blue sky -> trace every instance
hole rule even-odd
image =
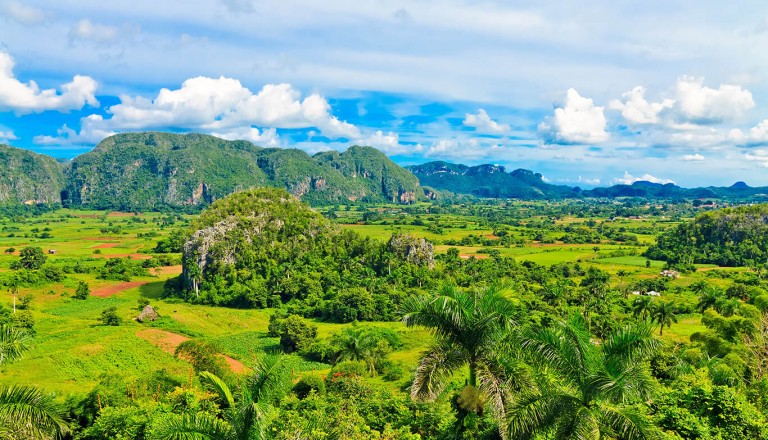
[[[91,149],[104,137],[118,132],[152,130],[209,133],[232,139],[246,139],[263,146],[294,147],[313,152],[364,143],[381,149],[402,165],[440,160],[471,164],[492,163],[541,172],[550,182],[584,186],[626,183],[641,179],[691,186],[728,185],[740,179],[754,186],[768,186],[768,5],[763,1],[716,2],[544,1],[323,1],[232,0],[175,2],[134,0],[130,2],[0,0],[0,142],[66,159]]]

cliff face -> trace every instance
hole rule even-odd
[[[6,145],[0,145],[0,204],[8,205],[19,204],[56,204],[60,202],[60,195],[64,185],[63,166],[51,157],[34,153],[26,150],[14,148]]]
[[[297,149],[261,148],[244,141],[228,141],[211,136],[196,134],[181,135],[165,133],[127,133],[106,138],[92,151],[75,158],[67,169],[67,184],[62,194],[65,205],[104,209],[147,210],[205,205],[234,192],[250,188],[269,186],[286,189],[292,194],[313,204],[334,203],[362,200],[412,203],[418,193],[418,180],[410,173],[392,162],[383,154],[372,148],[353,147],[346,153],[324,153],[312,157]]]

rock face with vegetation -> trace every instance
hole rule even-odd
[[[504,166],[485,164],[471,167],[464,165],[437,161],[408,167],[424,186],[459,194],[471,194],[479,197],[500,198],[543,199],[557,199],[569,197],[579,197],[579,193],[572,188],[564,186],[551,185],[543,181],[542,175],[528,170],[518,169],[508,173]]]
[[[257,308],[285,306],[290,313],[340,322],[360,320],[393,319],[401,300],[434,268],[434,257],[431,244],[422,239],[408,236],[394,236],[388,244],[359,236],[355,231],[341,229],[285,190],[273,188],[261,188],[236,193],[214,202],[194,223],[183,247],[183,275],[166,284],[166,294],[182,297],[192,302],[244,308]]]
[[[92,151],[75,158],[67,169],[67,184],[62,196],[65,205],[105,209],[136,210],[152,210],[206,205],[231,193],[249,188],[269,186],[282,188],[312,204],[358,201],[411,203],[419,192],[418,179],[391,161],[382,153],[370,147],[353,147],[345,153],[319,153],[313,157],[298,149],[261,148],[245,141],[228,141],[203,134],[127,133],[106,138]]]
[[[726,266],[745,266],[754,267],[764,265],[768,259],[768,204],[763,204],[706,212],[698,215],[693,221],[681,224],[659,236],[656,244],[648,249],[647,254],[649,258],[665,260],[675,264],[711,263]]]
[[[0,145],[0,204],[4,205],[27,204],[58,204],[60,200],[60,193],[64,185],[63,167],[53,158],[28,151],[11,147],[6,145]]]

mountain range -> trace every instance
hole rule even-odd
[[[403,168],[373,147],[353,146],[343,152],[323,152],[312,155],[297,149],[262,148],[245,141],[230,141],[207,135],[148,132],[118,134],[105,139],[92,150],[65,163],[27,150],[0,145],[0,205],[32,204],[57,205],[98,209],[132,210],[195,209],[238,190],[267,186],[283,188],[313,205],[359,202],[411,203],[418,200],[456,195],[467,195],[484,198],[505,198],[549,200],[591,197],[603,198],[634,197],[654,199],[694,199],[707,198],[758,199],[768,197],[768,188],[752,188],[741,181],[729,187],[682,188],[673,184],[662,184],[640,181],[635,183],[588,190],[545,182],[541,174],[520,168],[509,172],[502,166],[488,164],[471,166],[438,161]]]

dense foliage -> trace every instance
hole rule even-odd
[[[655,246],[650,247],[646,254],[650,258],[664,260],[673,264],[688,265],[695,263],[711,263],[723,266],[733,266],[764,267],[768,259],[768,204],[762,204],[700,213],[693,221],[684,223],[660,235]]]
[[[60,201],[60,192],[64,185],[64,177],[62,165],[52,158],[44,155],[37,154],[27,150],[15,148],[0,144],[0,205],[22,206],[27,205],[58,205]]]

